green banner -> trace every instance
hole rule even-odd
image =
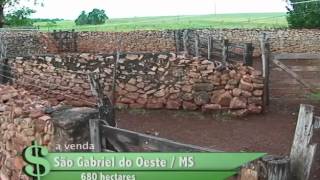
[[[48,149],[39,145],[33,141],[33,145],[25,149],[23,156],[28,165],[25,166],[24,170],[26,174],[38,180],[57,180],[61,179],[76,180],[153,180],[183,180],[216,180],[222,180],[235,174],[240,166],[261,157],[265,155],[264,153],[49,153]]]
[[[51,170],[88,170],[90,171],[95,170],[99,171],[108,170],[129,170],[133,171],[138,170],[152,170],[150,171],[159,170],[211,170],[219,171],[228,170],[233,170],[250,161],[252,161],[264,155],[263,153],[51,153],[44,158],[50,162]]]

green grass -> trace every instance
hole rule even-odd
[[[175,16],[153,17],[145,17],[113,19],[109,19],[105,24],[101,25],[92,25],[76,26],[74,21],[68,20],[62,21],[58,21],[56,25],[51,24],[46,22],[39,22],[34,24],[35,26],[39,26],[42,31],[62,30],[66,30],[75,29],[78,31],[123,31],[146,30],[154,30],[177,29],[192,29],[215,28],[261,28],[286,28],[288,25],[286,20],[285,13],[249,13],[245,14],[226,14],[208,15],[186,16]]]

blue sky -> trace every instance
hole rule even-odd
[[[40,6],[32,7],[38,11],[32,17],[47,18],[55,18],[74,19],[79,15],[82,10],[88,11],[94,8],[106,9],[105,10],[110,18],[136,17],[143,16],[159,16],[182,15],[195,15],[221,13],[238,13],[261,12],[286,12],[285,6],[286,4],[284,0],[43,0],[44,4],[43,8]],[[26,5],[33,6],[33,3],[25,1],[19,6]]]

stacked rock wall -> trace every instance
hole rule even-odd
[[[260,113],[262,108],[263,80],[261,76],[261,72],[257,71],[252,68],[238,64],[229,65],[227,70],[222,71],[218,70],[221,64],[217,61],[212,62],[205,59],[179,56],[173,53],[148,54],[125,54],[121,55],[118,64],[116,84],[116,94],[118,107],[126,108],[169,109],[201,110],[206,112],[211,111],[220,111],[224,110],[239,115],[250,113]],[[115,59],[115,55],[70,54],[65,55],[47,56],[35,56],[27,58],[20,58],[10,59],[9,63],[16,79],[16,83],[24,87],[29,88],[34,92],[52,101],[56,104],[63,102],[77,106],[87,106],[96,103],[92,96],[87,78],[87,72],[95,72],[100,74],[101,78],[101,83],[105,85],[105,93],[110,95],[111,89],[113,71]]]
[[[48,102],[42,100],[38,97],[34,96],[22,89],[16,89],[10,86],[0,86],[0,180],[13,180],[30,179],[23,174],[22,171],[23,166],[25,165],[21,155],[24,148],[30,145],[33,140],[34,140],[43,145],[49,146],[51,143],[50,139],[52,138],[53,132],[53,127],[50,121],[50,116],[44,114],[44,109],[48,104]]]
[[[16,30],[12,31],[8,31],[0,30],[0,41],[5,45],[6,49],[6,57],[23,56],[35,54],[42,54],[48,51],[47,50],[47,49],[45,40],[49,40],[49,37],[39,32],[35,31],[20,31]],[[50,48],[53,50],[54,46]]]
[[[74,32],[72,37],[66,36],[59,36],[59,32],[52,33],[50,32],[26,31],[0,31],[0,37],[6,41],[8,46],[8,56],[17,56],[49,53],[68,52],[73,51],[80,52],[103,53],[115,53],[119,46],[119,40],[122,39],[121,52],[171,52],[176,50],[178,43],[181,51],[183,30],[179,30],[180,36],[176,36],[176,30],[167,30],[165,31],[145,31],[123,32]],[[194,52],[194,42],[196,33],[200,38],[200,47],[207,48],[208,39],[209,35],[217,39],[227,38],[232,43],[238,44],[247,43],[253,43],[256,56],[260,53],[259,39],[262,33],[266,33],[270,41],[272,52],[318,52],[320,48],[320,30],[314,29],[302,29],[298,30],[292,29],[271,29],[267,30],[255,29],[202,29],[200,30],[189,30],[187,45],[189,48],[189,52]],[[71,42],[72,48],[70,46]]]

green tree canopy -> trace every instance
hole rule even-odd
[[[314,0],[316,1],[296,0],[287,0],[288,4],[287,8],[288,12],[288,16],[287,18],[289,26],[289,27],[294,28],[320,28],[320,1]]]
[[[35,13],[36,11],[31,9],[27,7],[24,7],[20,9],[8,14],[5,18],[5,24],[9,25],[10,26],[32,26],[33,24],[33,23],[32,19],[29,18],[31,14]]]
[[[78,18],[75,20],[76,25],[83,25],[88,24],[88,16],[85,11],[82,11]]]
[[[78,18],[75,21],[76,25],[80,25],[91,24],[91,25],[104,24],[108,18],[108,17],[105,12],[105,11],[101,9],[97,9],[95,8],[89,13],[87,15],[85,11],[82,11]]]
[[[5,18],[4,14],[5,8],[7,8],[11,6],[13,6],[17,4],[20,4],[18,3],[22,0],[0,0],[0,28],[2,28],[3,27],[5,22]],[[34,3],[37,4],[41,1],[43,0],[34,0]]]
[[[98,9],[93,9],[88,15],[88,23],[91,24],[95,25],[98,24],[104,24],[105,22],[108,18],[108,17],[105,12],[105,11],[101,9],[102,10]]]

